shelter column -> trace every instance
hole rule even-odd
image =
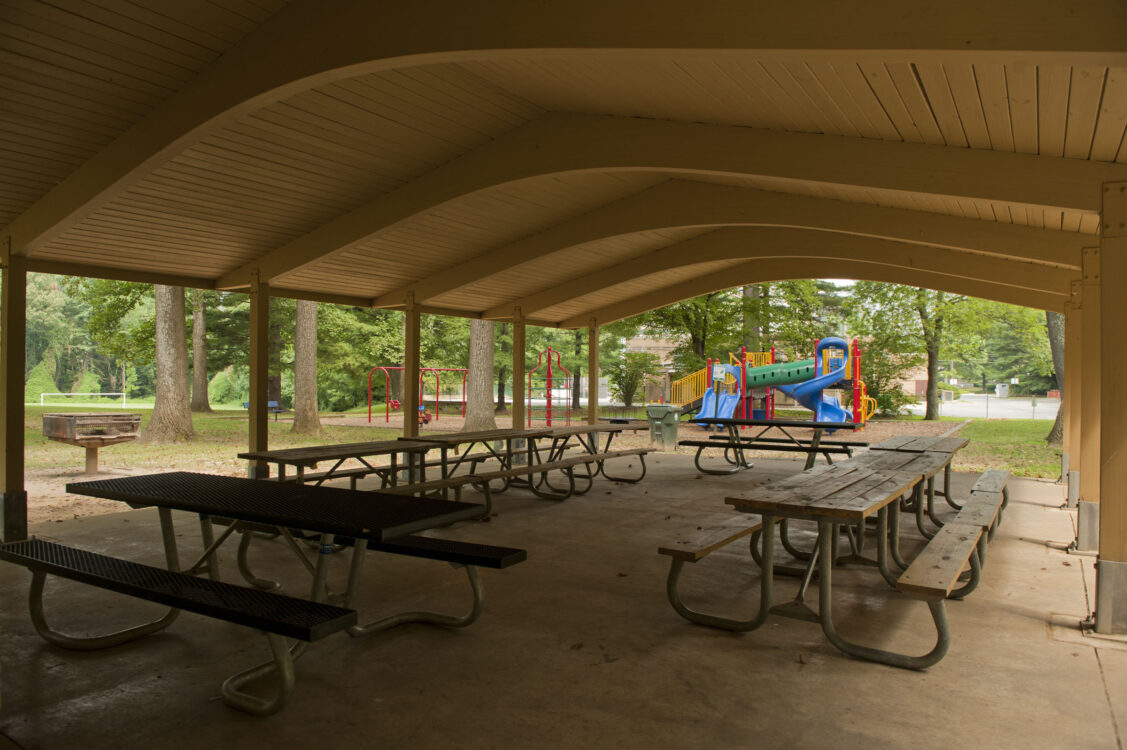
[[[1080,551],[1096,551],[1099,541],[1100,463],[1101,377],[1100,252],[1099,248],[1085,248],[1083,254],[1082,305],[1087,314],[1082,314],[1081,346],[1084,363],[1081,375],[1081,450],[1079,462],[1080,473],[1076,548]]]
[[[2,494],[0,498],[0,512],[3,518],[0,533],[4,542],[27,539],[27,495],[24,483],[24,386],[26,319],[26,258],[11,253],[10,238],[6,238],[2,251],[3,278],[0,296],[0,380],[0,437],[2,453]]]
[[[512,428],[517,429],[525,427],[525,398],[526,324],[520,307],[515,307],[513,312],[512,325],[512,350],[513,360],[512,364],[513,378],[512,403]]]
[[[261,283],[259,274],[256,270],[252,275],[249,290],[250,302],[249,331],[250,344],[249,359],[249,451],[267,451],[269,445],[267,411],[266,406],[268,396],[269,290],[268,284]],[[269,466],[264,462],[249,462],[247,475],[252,478],[269,478]]]
[[[599,374],[599,329],[596,318],[591,318],[588,330],[588,416],[588,424],[597,424],[599,420],[598,413],[599,390],[598,386]]]
[[[420,357],[421,314],[415,303],[414,293],[409,292],[406,299],[404,337],[404,402],[401,406],[404,420],[403,431],[404,437],[414,437],[418,435],[418,409],[420,397],[419,369]]]
[[[1101,295],[1098,309],[1088,304],[1089,318],[1098,316],[1101,335],[1100,379],[1102,415],[1099,442],[1099,502],[1099,556],[1097,568],[1095,619],[1096,632],[1106,634],[1127,634],[1127,405],[1120,392],[1120,381],[1127,366],[1127,356],[1122,343],[1122,334],[1127,328],[1127,310],[1121,297],[1122,291],[1127,288],[1127,181],[1103,184],[1101,214],[1101,240],[1097,285],[1108,292]]]
[[[1065,349],[1064,400],[1065,413],[1064,426],[1064,451],[1068,458],[1066,462],[1067,474],[1064,478],[1068,487],[1067,501],[1069,507],[1076,507],[1079,496],[1079,469],[1081,458],[1081,387],[1083,367],[1082,330],[1082,282],[1073,281],[1071,295],[1065,309]]]

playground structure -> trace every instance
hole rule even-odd
[[[534,391],[543,391],[543,398],[535,401],[543,401],[542,417],[548,426],[552,426],[555,418],[558,424],[561,417],[564,425],[570,425],[572,401],[572,372],[562,365],[560,352],[549,348],[539,353],[536,367],[528,372],[526,394],[527,406],[526,410],[527,426],[532,426],[536,404],[534,400]],[[534,380],[533,376],[542,371],[542,378]]]
[[[441,412],[440,405],[443,400],[452,403],[459,400],[453,396],[444,399],[440,373],[446,372],[461,373],[461,415],[465,417],[466,403],[466,383],[469,369],[457,368],[441,368],[429,367],[419,369],[419,399],[418,410],[422,411],[428,401],[425,387],[429,380],[429,373],[434,375],[434,411],[432,417],[435,421],[439,420]],[[403,366],[376,366],[370,370],[368,378],[368,422],[372,423],[372,378],[377,369],[385,374],[385,422],[389,422],[391,411],[401,409],[401,402],[391,397],[391,371],[403,371]]]
[[[747,352],[745,348],[737,355],[729,353],[729,363],[709,359],[706,367],[672,383],[672,401],[686,412],[696,409],[697,417],[775,419],[775,389],[785,394],[813,413],[815,422],[853,422],[862,425],[875,411],[875,401],[867,395],[865,385],[860,378],[861,351],[855,339],[851,344],[838,337],[827,337],[815,343],[815,358],[778,364],[774,347],[768,352]],[[851,410],[844,408],[837,395],[827,395],[824,390],[852,387]]]

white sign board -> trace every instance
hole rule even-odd
[[[1019,378],[1015,377],[1010,378],[1010,383],[1014,385],[1019,384]]]

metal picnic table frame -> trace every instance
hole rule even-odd
[[[400,438],[401,442],[422,443],[440,449],[441,463],[440,470],[442,479],[450,478],[469,456],[475,445],[480,445],[499,462],[503,469],[512,469],[513,441],[526,440],[525,452],[528,467],[540,462],[536,438],[550,437],[552,427],[487,430],[472,432],[432,433],[422,436]],[[502,480],[502,486],[491,492],[502,492],[513,484],[525,484],[523,480],[507,478]],[[530,481],[526,485],[536,494],[538,485]],[[502,441],[506,444],[503,451],[498,450],[494,444]],[[458,454],[456,448],[466,445],[465,450]],[[451,461],[450,450],[455,449],[455,459]]]
[[[808,452],[804,470],[812,468],[815,462],[818,448],[825,430],[847,429],[852,430],[860,425],[853,422],[816,422],[800,420],[700,418],[692,420],[699,424],[720,426],[726,428],[729,440],[727,444],[718,443],[716,447],[724,447],[726,460],[730,451],[734,452],[735,460],[727,459],[734,464],[733,469],[725,470],[708,469],[701,467],[699,462],[702,452],[707,446],[699,446],[694,461],[696,468],[703,473],[716,474],[729,474],[754,467],[744,454],[743,442],[738,433],[739,427],[764,427],[761,431],[747,440],[753,441],[761,437],[772,429],[778,429],[795,445]],[[809,428],[814,430],[810,445],[806,446],[788,432],[786,428],[795,429]],[[833,464],[832,460],[826,455],[827,462]]]

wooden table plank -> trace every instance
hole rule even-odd
[[[238,458],[288,464],[296,466],[314,467],[320,461],[325,461],[368,456],[385,455],[391,453],[422,453],[433,448],[434,444],[418,441],[389,440],[327,445],[239,453]]]
[[[514,439],[546,437],[551,435],[551,428],[543,428],[511,429],[502,429],[471,432],[445,433],[436,433],[399,439],[407,442],[416,441],[433,444],[444,444],[450,446],[473,442],[488,442]]]

